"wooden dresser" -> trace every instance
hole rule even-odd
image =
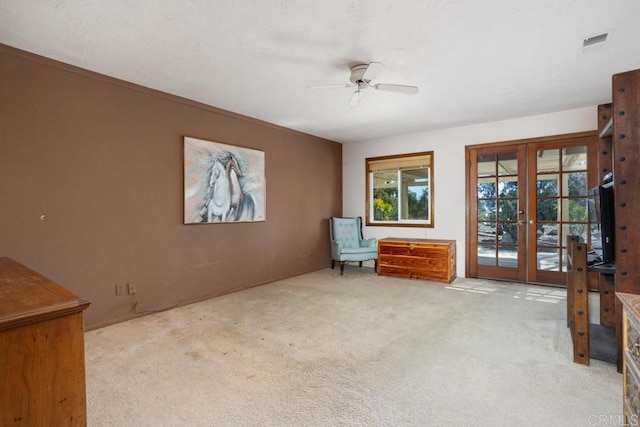
[[[630,422],[637,422],[640,416],[640,295],[624,293],[617,293],[617,298],[621,301],[623,308],[623,322],[622,326],[623,342],[623,408],[625,419],[625,425],[634,425]]]
[[[64,288],[9,258],[1,257],[0,265],[0,425],[15,426],[86,426],[86,402],[83,313],[89,304]]]
[[[456,242],[452,240],[386,238],[378,241],[378,274],[382,276],[391,276],[439,281],[445,283],[451,283],[456,277]]]

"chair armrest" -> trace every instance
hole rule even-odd
[[[339,238],[335,240],[331,240],[331,247],[332,259],[337,259],[343,247],[342,243]]]
[[[364,239],[360,241],[360,247],[376,247],[377,243],[377,239],[375,238],[372,238],[368,239]]]

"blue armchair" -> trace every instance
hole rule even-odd
[[[359,266],[362,267],[362,261],[374,260],[374,270],[377,271],[377,241],[375,238],[369,239],[363,239],[362,232],[362,217],[346,218],[330,217],[330,233],[332,260],[331,268],[334,269],[336,260],[340,263],[340,275],[344,274],[344,264],[347,262],[359,262]]]

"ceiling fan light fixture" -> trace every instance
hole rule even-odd
[[[368,69],[368,65],[364,64],[360,64],[352,67],[351,68],[350,82],[353,84],[357,84],[360,82],[362,82]]]
[[[307,89],[320,89],[340,87],[355,87],[356,89],[351,98],[349,104],[350,107],[357,107],[360,103],[364,91],[370,89],[394,92],[406,94],[415,94],[419,92],[417,86],[400,85],[384,83],[372,84],[371,81],[375,79],[382,68],[384,64],[377,62],[372,62],[368,64],[359,64],[350,68],[350,84],[340,85],[308,86]]]

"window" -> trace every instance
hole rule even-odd
[[[434,227],[433,208],[433,152],[418,153],[370,158],[366,158],[367,190],[366,225],[374,225],[420,227]]]

